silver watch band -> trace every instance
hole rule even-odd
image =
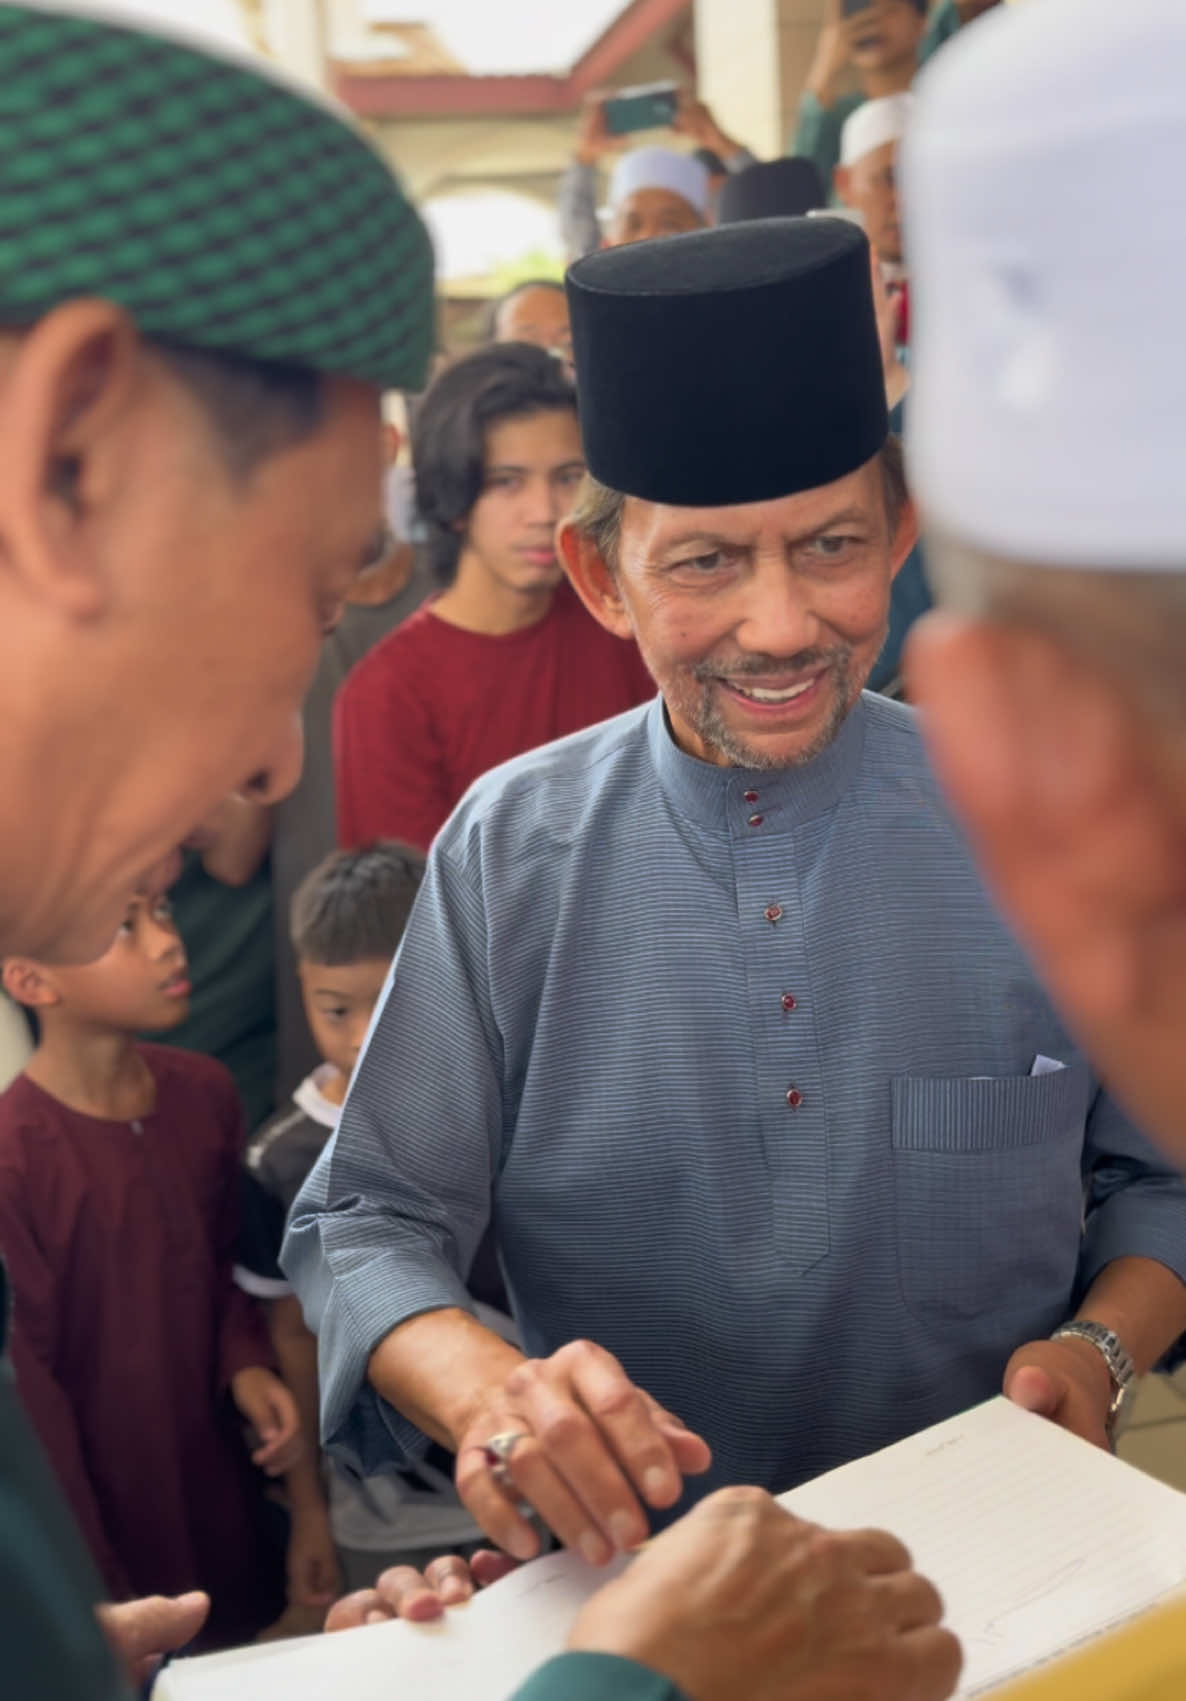
[[[1109,1429],[1113,1426],[1136,1379],[1136,1373],[1134,1361],[1115,1332],[1101,1324],[1087,1320],[1074,1320],[1063,1325],[1053,1333],[1051,1339],[1076,1338],[1089,1342],[1102,1356],[1107,1366],[1113,1385],[1113,1396],[1108,1415]]]

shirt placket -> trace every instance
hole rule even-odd
[[[776,1252],[791,1274],[803,1273],[827,1254],[830,1246],[825,1095],[815,1034],[806,943],[807,931],[797,859],[796,833],[788,829],[777,796],[764,796],[757,781],[732,787],[728,807],[738,909],[747,982],[747,1011],[756,1069],[754,1109],[761,1132],[771,1186],[772,1225]]]

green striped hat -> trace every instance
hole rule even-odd
[[[0,325],[24,325],[71,297],[95,296],[124,306],[143,331],[200,349],[298,365],[391,388],[421,389],[434,337],[433,256],[425,227],[378,153],[328,105],[257,63],[88,14],[82,0],[75,10],[0,3]]]

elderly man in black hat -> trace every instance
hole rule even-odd
[[[87,15],[84,0],[0,7],[0,626],[5,734],[0,756],[5,810],[0,945],[72,962],[106,949],[132,893],[168,881],[176,842],[235,786],[265,803],[282,795],[299,771],[298,705],[321,641],[380,529],[379,388],[421,384],[432,337],[431,251],[422,225],[379,156],[334,112],[265,71],[227,55]],[[718,1497],[656,1545],[644,1565],[593,1600],[573,1632],[573,1652],[532,1679],[533,1701],[604,1695],[725,1701],[733,1676],[752,1698],[796,1695],[796,1681],[895,1668],[900,1695],[943,1695],[959,1663],[933,1595],[890,1538],[816,1534],[759,1494]],[[98,1582],[20,1411],[9,1361],[0,1354],[0,1643],[5,1701],[112,1701],[127,1694],[92,1617]],[[111,1638],[132,1670],[195,1633],[208,1603],[197,1593],[106,1608]],[[790,1601],[817,1601],[821,1564],[834,1582],[825,1611],[813,1611],[810,1653]],[[10,1311],[0,1268],[0,1347]],[[459,1589],[464,1567],[451,1560],[440,1571]]]
[[[824,219],[756,222],[601,253],[572,268],[569,285],[589,482],[560,543],[572,581],[599,621],[636,638],[661,691],[654,703],[508,764],[479,781],[444,828],[338,1129],[294,1210],[284,1261],[320,1334],[325,1436],[371,1467],[440,1440],[458,1452],[458,1486],[476,1518],[511,1553],[536,1551],[523,1500],[594,1563],[635,1546],[686,1490],[745,1480],[781,1490],[1000,1391],[1103,1446],[1133,1368],[1146,1369],[1186,1325],[1186,1191],[1097,1084],[988,898],[938,792],[909,709],[861,692],[884,635],[891,581],[915,534],[887,416],[866,239],[847,222]],[[493,1337],[469,1314],[467,1263],[493,1219],[526,1355]]]

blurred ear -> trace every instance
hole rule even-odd
[[[851,169],[837,164],[833,171],[833,183],[837,197],[845,206],[850,206],[851,180]]]
[[[381,427],[381,437],[384,466],[388,468],[394,466],[398,459],[403,440],[402,435],[397,426],[390,422],[384,421]]]
[[[634,636],[633,628],[614,573],[603,559],[589,535],[581,530],[570,520],[560,522],[556,535],[556,549],[574,588],[588,610],[598,622],[615,635],[626,638]]]
[[[137,331],[126,314],[111,303],[83,299],[55,308],[15,341],[0,380],[0,461],[6,472],[0,499],[0,571],[20,582],[26,594],[72,619],[92,619],[106,608],[110,596],[100,539],[127,477],[127,450],[119,428],[132,414],[148,377]]]
[[[3,960],[2,982],[5,990],[19,1004],[34,1008],[44,1008],[60,1003],[60,995],[49,974],[39,965],[28,959],[14,957]]]

